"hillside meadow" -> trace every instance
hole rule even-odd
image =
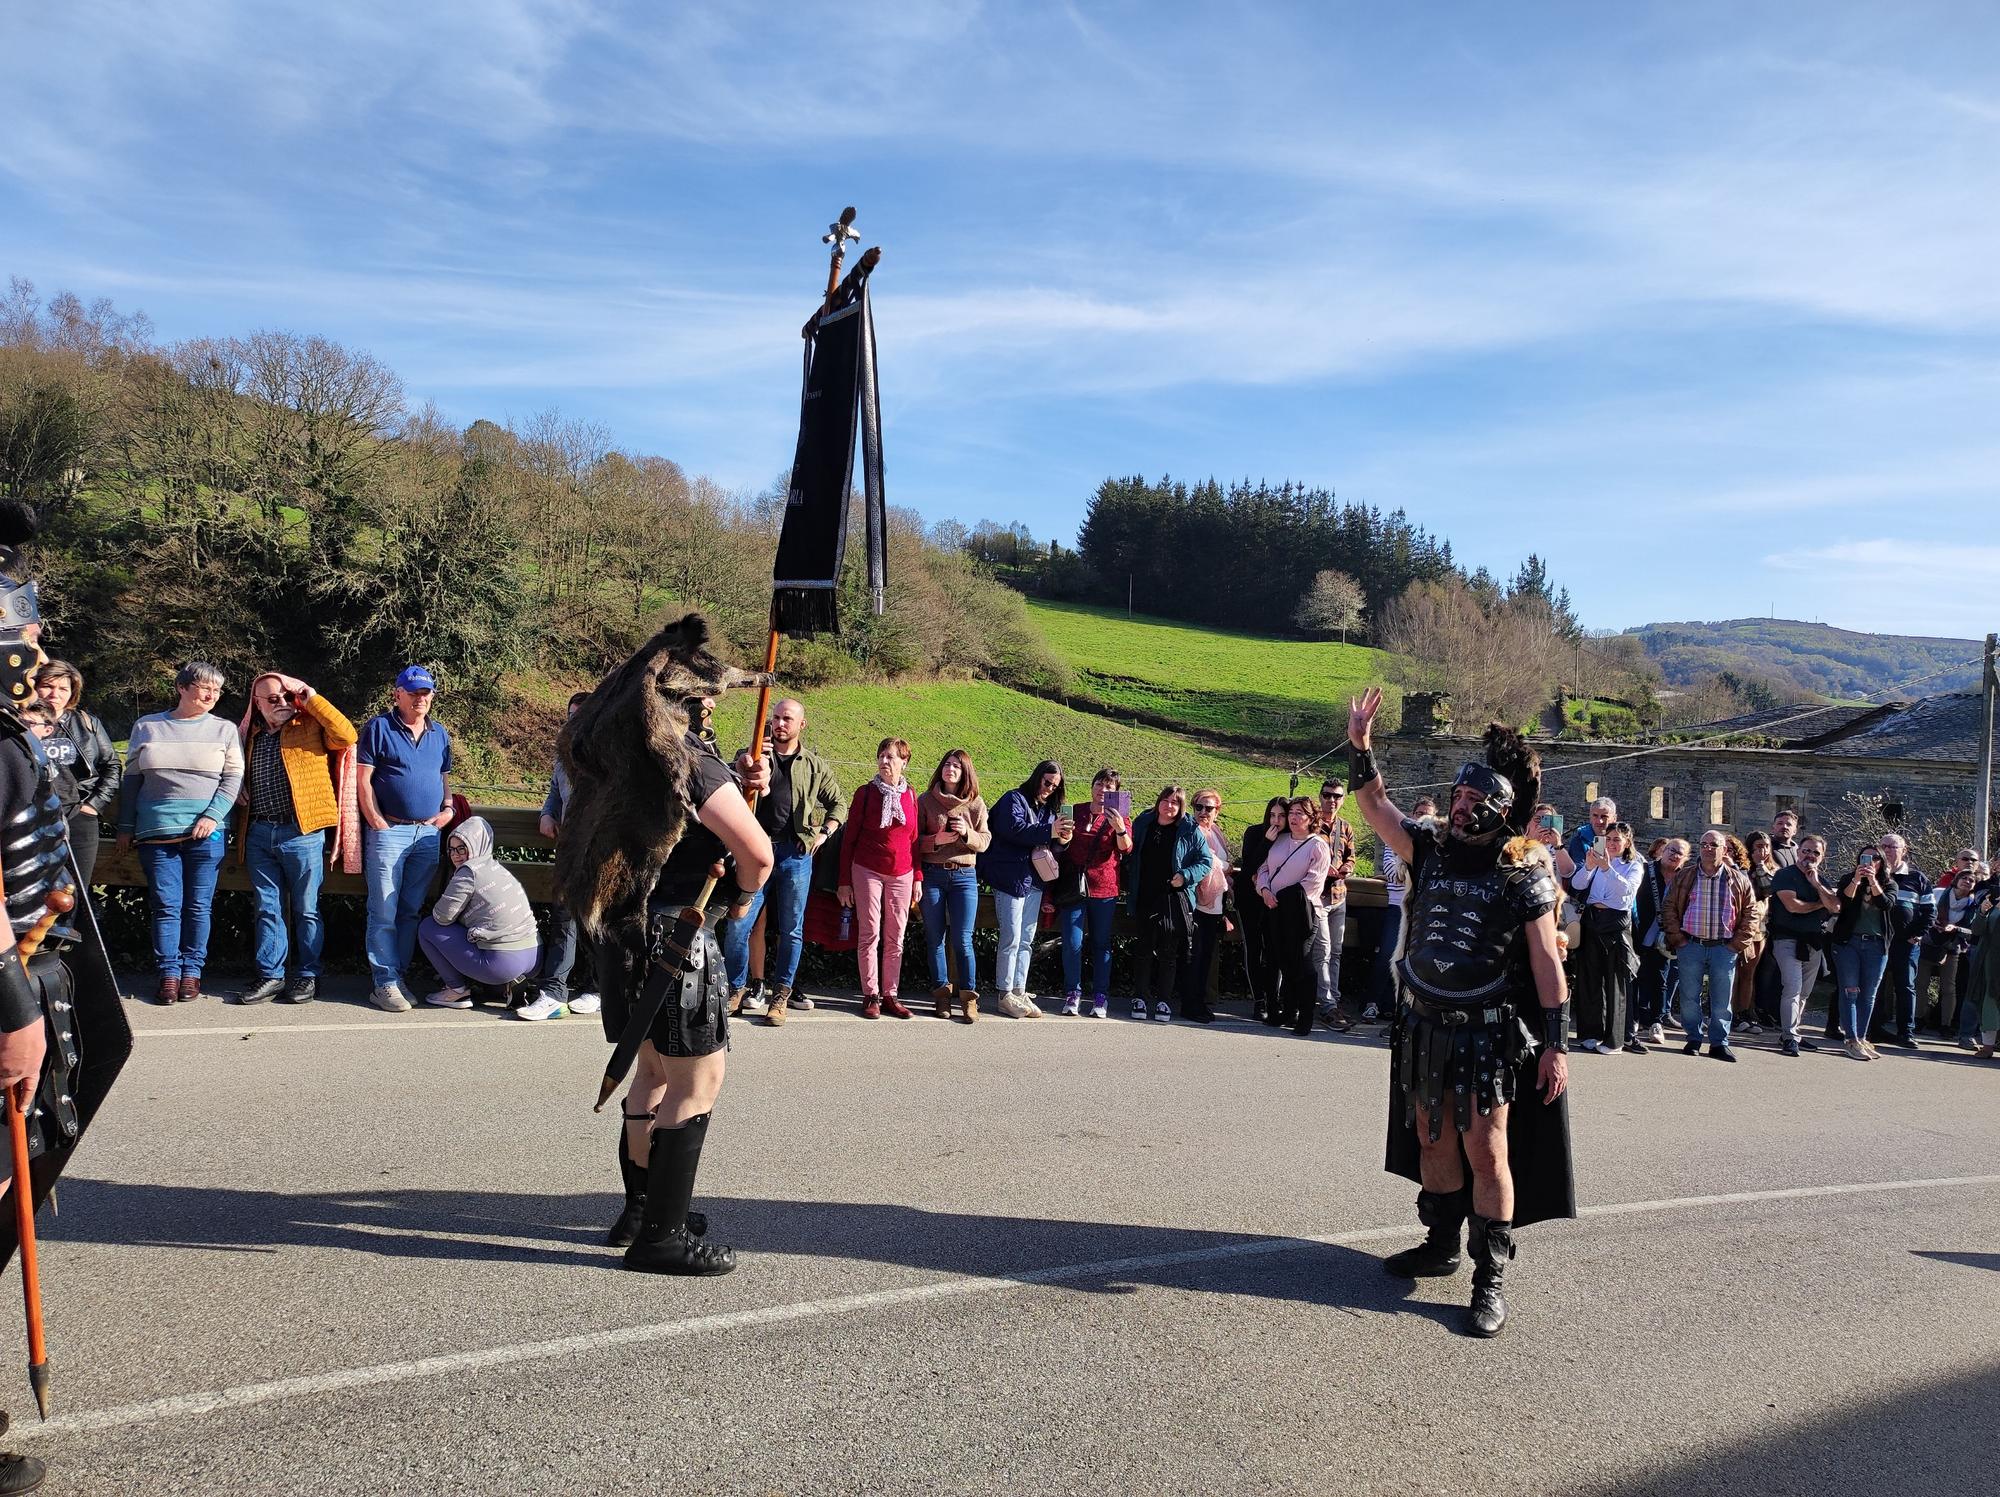
[[[1388,683],[1390,656],[1362,645],[1284,639],[1173,622],[1090,605],[1030,599],[1029,617],[1045,642],[1071,669],[1070,699],[1087,701],[1109,710],[1142,712],[1197,734],[1217,733],[1315,752],[1344,740],[1348,699],[1372,683],[1385,686],[1384,726],[1400,723],[1401,690]]]

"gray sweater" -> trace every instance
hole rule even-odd
[[[464,842],[469,854],[466,862],[452,873],[430,913],[441,925],[462,924],[474,945],[485,950],[508,951],[534,949],[538,944],[537,927],[528,897],[519,882],[493,858],[494,835],[490,824],[480,817],[469,817],[452,830],[451,840]]]

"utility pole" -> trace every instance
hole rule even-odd
[[[1996,687],[2000,687],[2000,676],[1996,676],[1996,641],[2000,641],[2000,635],[1991,632],[1986,636],[1982,672],[1982,694],[1980,720],[1980,752],[1978,778],[1975,787],[1975,843],[1984,862],[1991,859],[1992,786],[1994,763]]]

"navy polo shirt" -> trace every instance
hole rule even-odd
[[[449,734],[442,725],[430,719],[420,739],[416,739],[391,709],[369,719],[360,732],[357,750],[358,763],[372,767],[371,784],[377,807],[389,820],[410,822],[426,820],[437,815],[443,807],[445,792],[444,778],[452,766]]]

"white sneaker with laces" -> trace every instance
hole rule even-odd
[[[1661,1023],[1655,1022],[1645,1033],[1643,1037],[1647,1043],[1662,1045],[1666,1042],[1664,1027]]]
[[[788,1008],[795,1010],[810,1011],[815,1007],[813,999],[795,990],[788,1001]]]
[[[565,1005],[549,993],[539,993],[533,1000],[514,1011],[517,1018],[527,1021],[540,1021],[562,1016]]]
[[[1081,995],[1072,994],[1065,997],[1061,1010],[1062,1016],[1080,1016],[1082,1003]]]
[[[370,993],[370,1002],[379,1009],[390,1012],[407,1012],[413,1007],[397,982],[373,988]]]
[[[1108,1013],[1108,1004],[1105,998],[1097,998],[1091,1008],[1091,1017],[1098,1019],[1106,1018]]]
[[[467,990],[450,987],[444,987],[426,996],[424,1001],[427,1005],[455,1009],[468,1009],[474,1006]]]
[[[1036,1018],[1045,1016],[1043,1011],[1032,994],[1024,991],[1017,995],[1027,1010],[1027,1017]]]
[[[1002,995],[997,1004],[998,1011],[1004,1016],[1016,1019],[1024,1019],[1036,1016],[1038,1011],[1021,995],[1010,992]]]
[[[1155,1021],[1164,1023],[1171,1022],[1173,1016],[1170,1004],[1164,1000],[1158,1000],[1154,1006],[1153,1017]]]
[[[573,1015],[593,1015],[601,1012],[601,996],[595,992],[584,992],[575,995],[568,1004],[569,1012]]]
[[[1145,1021],[1149,1016],[1149,1009],[1147,1001],[1142,998],[1134,998],[1131,1003],[1130,1010],[1130,1018],[1139,1021]]]

